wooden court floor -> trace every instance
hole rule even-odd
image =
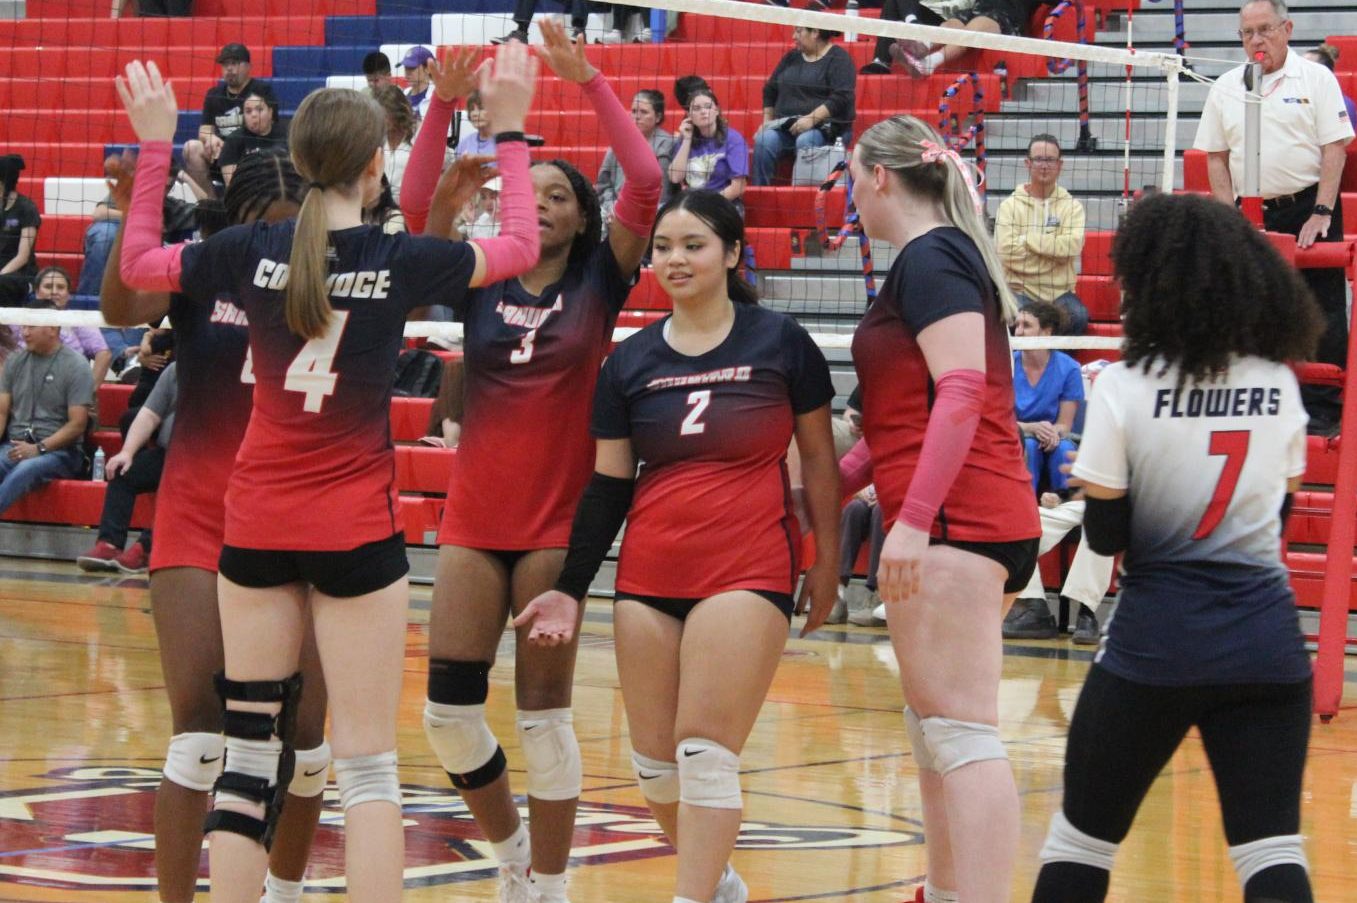
[[[168,725],[145,579],[94,579],[69,566],[0,558],[0,901],[152,901],[151,812]],[[752,901],[901,901],[924,871],[918,802],[902,727],[894,661],[883,630],[850,627],[789,644],[776,682],[743,758],[746,822],[734,861],[750,885]],[[584,758],[585,788],[574,846],[571,897],[575,901],[669,901],[675,859],[659,841],[632,781],[627,733],[613,659],[610,608],[595,599],[584,629],[575,697],[576,726]],[[1110,898],[1115,901],[1233,901],[1241,897],[1223,842],[1213,784],[1199,743],[1191,737],[1155,786],[1119,856]],[[406,901],[489,901],[495,899],[494,863],[425,743],[421,726],[428,589],[415,589],[409,630],[400,750],[407,830]],[[1023,832],[1013,900],[1028,898],[1048,817],[1059,802],[1064,736],[1091,655],[1061,641],[1009,644],[1001,702],[1002,722],[1023,800]],[[1304,824],[1318,901],[1357,900],[1357,662],[1351,662],[1345,711],[1332,725],[1315,725],[1307,774]],[[336,900],[342,871],[341,814],[334,805],[325,814],[311,866],[307,901]],[[509,641],[492,676],[491,721],[514,766],[519,762],[513,726]]]

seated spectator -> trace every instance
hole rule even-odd
[[[374,98],[383,109],[386,117],[387,137],[384,171],[394,199],[399,202],[401,185],[412,148],[412,144],[419,122],[405,94],[395,85],[388,84],[373,91]]]
[[[367,85],[367,91],[370,95],[375,97],[378,91],[387,86],[392,84],[392,70],[390,60],[382,51],[374,51],[365,55],[362,64],[362,69]]]
[[[0,373],[0,423],[8,420],[7,441],[0,445],[0,514],[5,513],[20,497],[54,479],[77,477],[84,465],[81,444],[94,400],[91,369],[81,356],[63,344],[57,326],[24,326],[21,331],[27,347],[10,355]],[[53,308],[50,300],[34,306]]]
[[[797,26],[792,29],[794,48],[780,60],[763,87],[763,123],[754,140],[753,159],[753,185],[760,186],[771,185],[778,160],[805,149],[828,145],[849,132],[855,113],[855,77],[852,59],[845,49],[832,43],[838,32]]]
[[[406,96],[417,118],[422,120],[432,98],[429,62],[434,59],[434,54],[429,49],[422,46],[416,46],[407,52],[401,63],[407,83]]]
[[[93,364],[92,378],[96,386],[102,382],[110,367],[112,355],[98,327],[60,327],[60,339],[65,346],[79,353]],[[71,292],[71,278],[63,267],[51,266],[40,271],[34,281],[34,301],[28,306],[41,308],[50,307],[60,310],[68,310]]]
[[[13,328],[0,323],[0,366],[2,366],[7,359],[17,348],[18,337]]]
[[[464,365],[461,359],[444,361],[438,393],[431,408],[430,420],[425,435],[420,441],[425,444],[437,447],[456,448],[460,441],[463,406]]]
[[[466,97],[466,113],[473,130],[461,136],[456,147],[456,156],[460,157],[467,154],[481,155],[493,157],[495,153],[495,142],[492,136],[492,124],[485,110],[479,91],[473,91]]]
[[[1066,325],[1063,334],[1081,335],[1086,331],[1089,318],[1087,308],[1074,292],[1076,285],[1076,264],[1081,255],[1085,239],[1085,212],[1082,204],[1058,183],[1063,161],[1060,147],[1054,135],[1042,134],[1030,139],[1026,163],[1029,179],[1000,204],[996,219],[996,243],[1009,283],[1021,307],[1035,300],[1054,302],[1066,313]]]
[[[849,394],[843,414],[831,422],[835,447],[836,459],[842,459],[863,436],[861,413],[861,383]]]
[[[263,151],[286,152],[288,138],[286,125],[278,120],[278,103],[269,96],[250,92],[244,99],[243,106],[244,125],[225,140],[219,159],[224,183],[229,186],[236,169],[244,158]]]
[[[243,44],[233,43],[223,47],[216,60],[222,67],[222,80],[207,92],[197,139],[186,142],[183,149],[184,169],[203,192],[211,192],[220,174],[219,159],[226,139],[244,126],[244,100],[252,94],[264,97],[275,111],[279,108],[272,88],[265,82],[252,78],[250,52]]]
[[[516,0],[512,18],[515,28],[505,35],[491,39],[490,43],[496,45],[508,42],[519,42],[525,44],[529,42],[529,29],[538,4],[538,0]],[[570,27],[569,32],[572,39],[585,37],[589,7],[587,0],[562,0],[563,12],[570,17]]]
[[[652,41],[652,31],[650,27],[650,18],[651,10],[647,8],[618,4],[611,4],[611,28],[603,34],[600,40],[601,44],[648,43]]]
[[[18,307],[23,305],[28,295],[32,278],[37,271],[35,248],[37,233],[42,221],[37,206],[31,199],[17,191],[18,174],[26,167],[21,156],[15,155],[0,156],[0,306]]]
[[[381,191],[375,204],[364,211],[364,223],[381,226],[385,234],[394,234],[407,231],[404,215],[394,198],[390,184],[383,174],[381,185]]]
[[[882,511],[878,501],[874,485],[869,485],[854,496],[842,510],[840,528],[840,591],[826,623],[837,624],[848,622],[860,626],[881,626],[885,625],[884,610],[879,616],[876,609],[883,604],[877,593],[877,574],[882,546],[885,538]],[[859,604],[851,603],[847,592],[863,542],[869,542],[869,557],[866,581],[866,598]]]
[[[691,74],[676,79],[673,88],[674,95],[678,109],[687,110],[690,102],[692,93],[699,89],[705,89],[710,90],[710,86],[702,76]]]
[[[991,34],[1023,35],[1034,11],[1048,0],[884,0],[881,16],[882,20],[912,22],[922,25],[946,27]],[[921,78],[955,63],[972,49],[961,45],[946,45],[932,46],[919,41],[881,37],[878,41],[874,59],[860,70],[863,75],[888,74],[892,58],[913,77]]]
[[[702,189],[716,191],[735,203],[743,213],[742,195],[749,176],[749,153],[744,137],[729,127],[721,113],[715,94],[708,88],[699,88],[691,92],[687,116],[681,121],[673,160],[670,165],[670,181],[692,189]]]
[[[674,152],[674,136],[659,126],[665,114],[663,93],[652,89],[643,89],[634,95],[631,107],[632,117],[638,128],[650,143],[663,173],[668,173]],[[604,222],[610,218],[612,210],[625,179],[613,151],[609,149],[605,155],[595,185]],[[672,192],[672,188],[666,176],[662,189],[660,204],[665,204]]]
[[[1096,611],[1110,587],[1114,558],[1094,553],[1082,535],[1060,595],[1080,604],[1072,640],[1076,645],[1098,645],[1099,627]],[[1047,601],[1040,568],[1036,568],[1028,584],[1010,610],[1003,623],[1002,634],[1005,639],[1054,639],[1058,634],[1058,626]],[[1038,554],[1044,554],[1055,547],[1073,530],[1082,526],[1085,507],[1083,499],[1063,501],[1054,493],[1044,493],[1039,508],[1042,530]]]
[[[1336,70],[1336,63],[1340,55],[1338,48],[1327,43],[1322,43],[1316,47],[1304,53],[1304,58],[1323,66],[1332,72]],[[1357,105],[1352,97],[1345,94],[1342,97],[1349,121],[1357,128]]]
[[[499,199],[502,183],[499,177],[494,177],[481,186],[474,197],[465,204],[453,223],[464,239],[479,239],[492,238],[499,234],[500,225],[499,216]]]
[[[77,566],[86,571],[120,571],[129,575],[146,572],[153,534],[150,529],[143,530],[136,543],[124,550],[137,494],[157,491],[167,448],[171,439],[178,395],[176,367],[172,362],[165,368],[150,395],[139,409],[126,434],[122,449],[107,460],[105,472],[108,483],[96,541],[93,547],[76,559]]]
[[[1068,454],[1076,449],[1069,437],[1079,405],[1085,399],[1080,365],[1066,353],[1057,350],[1041,349],[1015,351],[1013,380],[1016,415],[1035,492],[1045,489],[1060,495],[1068,491],[1068,476],[1060,467],[1069,461]],[[1048,302],[1033,302],[1019,312],[1014,333],[1021,337],[1048,337],[1055,334],[1064,316],[1059,308]]]

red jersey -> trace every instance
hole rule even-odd
[[[588,431],[590,402],[617,315],[630,291],[632,279],[620,272],[609,242],[603,241],[582,267],[570,267],[561,280],[534,297],[515,278],[475,290],[455,311],[464,322],[465,374],[461,440],[453,464],[438,542],[470,548],[512,550],[568,547],[574,510],[593,470],[594,446]]]
[[[1011,352],[994,287],[978,249],[964,233],[952,226],[933,230],[911,241],[898,255],[879,294],[856,330],[851,351],[862,388],[864,436],[872,456],[874,480],[887,524],[896,519],[917,466],[932,403],[933,384],[916,336],[926,327],[952,314],[977,311],[984,316],[986,389],[979,426],[965,462],[946,497],[931,532],[937,538],[976,542],[1008,542],[1040,536],[1041,530],[1029,473],[1024,465],[1014,409]]]
[[[799,573],[800,532],[793,508],[785,459],[797,416],[827,405],[835,394],[826,360],[805,330],[789,316],[751,305],[735,304],[735,323],[725,341],[704,355],[688,356],[675,351],[663,337],[664,321],[651,325],[621,344],[604,365],[595,399],[593,435],[605,439],[628,438],[642,465],[624,535],[616,585],[619,593],[699,599],[737,589],[791,593]]]
[[[334,313],[330,327],[323,336],[306,342],[287,329],[282,302],[295,222],[230,228],[183,251],[181,283],[187,295],[204,302],[224,290],[235,291],[248,318],[250,349],[242,379],[254,382],[253,411],[226,492],[225,543],[241,548],[304,551],[344,551],[401,532],[389,407],[405,319],[411,309],[428,304],[460,304],[475,265],[471,246],[435,238],[385,234],[379,227],[362,226],[331,232],[327,284]]]

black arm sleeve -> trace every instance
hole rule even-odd
[[[613,477],[595,472],[587,485],[575,514],[566,559],[554,588],[578,600],[584,598],[629,510],[634,490],[634,480]]]
[[[1083,527],[1090,549],[1101,555],[1112,556],[1125,550],[1129,544],[1131,519],[1129,496],[1111,500],[1088,498],[1086,504]]]

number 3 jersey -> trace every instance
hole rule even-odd
[[[616,583],[619,593],[702,599],[726,590],[745,589],[791,593],[799,570],[800,534],[793,508],[785,460],[797,417],[830,403],[834,392],[826,359],[803,328],[790,317],[755,306],[735,304],[735,321],[726,339],[710,351],[693,357],[676,352],[663,337],[667,319],[650,326],[621,344],[604,365],[595,398],[592,432],[600,439],[629,439],[641,468],[627,524]]]
[[[1132,534],[1124,556],[1121,600],[1098,661],[1127,679],[1156,684],[1300,681],[1310,673],[1286,571],[1281,561],[1280,512],[1288,480],[1305,472],[1306,418],[1295,377],[1287,366],[1253,357],[1235,358],[1226,376],[1178,388],[1178,369],[1151,365],[1149,374],[1118,362],[1102,370],[1095,381],[1073,476],[1110,488],[1129,490]]]
[[[324,335],[306,342],[289,331],[283,309],[294,222],[233,227],[183,251],[181,286],[197,302],[211,305],[221,292],[235,293],[249,323],[249,351],[240,380],[254,383],[253,410],[227,489],[225,542],[232,546],[261,549],[342,551],[388,537],[401,530],[389,416],[390,400],[406,317],[411,309],[430,304],[460,304],[475,266],[471,246],[434,238],[384,234],[379,227],[362,226],[330,232],[327,287],[334,314]],[[199,403],[181,394],[181,405]]]

